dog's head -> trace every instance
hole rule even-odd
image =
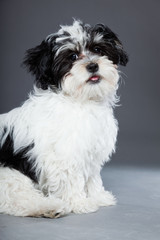
[[[49,88],[58,93],[61,92],[64,94],[72,97],[90,99],[99,99],[103,98],[117,89],[118,77],[119,79],[117,65],[121,65],[125,66],[128,62],[128,58],[118,37],[107,27],[102,24],[98,24],[92,28],[89,24],[84,24],[80,21],[75,20],[72,26],[62,26],[58,32],[50,35],[38,46],[27,51],[24,63],[28,68],[31,73],[35,75],[36,79],[36,85],[44,90]]]

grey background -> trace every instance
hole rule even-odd
[[[1,28],[0,49],[0,64],[1,68],[0,75],[0,113],[6,112],[20,105],[27,97],[28,92],[32,89],[33,80],[31,75],[26,72],[20,65],[23,59],[26,50],[37,45],[49,34],[58,30],[60,24],[72,24],[72,17],[78,18],[89,24],[104,23],[117,33],[122,41],[126,50],[129,54],[130,60],[126,68],[121,68],[124,74],[122,74],[123,79],[120,85],[119,94],[121,97],[121,106],[116,109],[116,117],[118,118],[120,129],[117,146],[117,154],[113,156],[112,164],[121,164],[156,165],[160,163],[160,106],[160,78],[159,64],[160,54],[160,33],[159,29],[160,17],[159,11],[160,7],[160,1],[156,0],[116,0],[44,0],[16,0],[12,1],[6,0],[0,0],[0,24]]]
[[[120,128],[117,146],[117,151],[112,160],[102,171],[102,175],[104,186],[115,194],[118,201],[115,207],[101,208],[97,213],[78,215],[70,214],[70,215],[56,220],[29,218],[23,218],[4,215],[0,215],[0,240],[23,240],[41,239],[68,240],[72,239],[81,240],[95,240],[99,239],[112,240],[158,240],[160,235],[160,190],[159,186],[160,180],[160,110],[160,74],[159,70],[160,48],[160,33],[159,29],[160,17],[160,0],[58,0],[0,0],[0,113],[6,112],[20,105],[27,97],[28,92],[32,89],[33,79],[25,70],[20,67],[26,49],[36,46],[49,34],[58,30],[59,24],[72,24],[72,17],[81,18],[85,23],[95,24],[100,22],[106,24],[119,35],[130,57],[130,61],[126,68],[121,68],[123,78],[118,92],[121,97],[121,106],[115,109],[115,114],[118,119]]]
[[[28,92],[32,89],[33,80],[31,75],[26,72],[20,65],[23,59],[26,50],[37,45],[49,34],[58,30],[60,24],[72,24],[72,17],[78,18],[89,24],[104,23],[117,33],[122,41],[126,50],[129,54],[130,60],[126,68],[121,68],[123,80],[121,82],[119,92],[121,99],[121,106],[117,108],[115,112],[119,122],[120,129],[117,146],[117,154],[113,156],[113,160],[110,164],[136,164],[144,166],[147,165],[156,165],[160,163],[160,106],[160,78],[159,64],[160,54],[160,33],[159,29],[160,17],[159,11],[160,7],[160,1],[158,0],[95,0],[33,0],[16,0],[12,1],[6,0],[0,0],[0,31],[1,35],[0,40],[0,64],[1,68],[0,75],[0,113],[6,112],[20,105],[27,97]]]

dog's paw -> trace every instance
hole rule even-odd
[[[113,194],[108,191],[104,191],[99,193],[94,197],[94,198],[98,206],[108,206],[115,205],[116,203],[116,199],[113,195]]]
[[[60,200],[50,199],[46,199],[46,201],[41,204],[40,205],[38,209],[35,209],[33,213],[28,216],[36,217],[53,218],[59,218],[59,217],[67,214],[71,211],[68,205],[67,205],[63,202]]]
[[[46,218],[59,218],[61,216],[65,215],[64,211],[62,210],[63,211],[59,210],[60,211],[54,210],[47,210],[43,211],[38,211],[35,213],[29,216],[34,217],[41,218],[39,217]]]
[[[97,211],[99,207],[98,206],[93,199],[89,198],[83,198],[85,199],[80,199],[80,200],[73,203],[72,206],[72,212],[77,213],[75,214],[89,213]]]
[[[64,215],[64,211],[62,211],[58,212],[54,210],[50,210],[50,211],[47,212],[47,211],[40,215],[39,217],[50,218],[58,218]]]
[[[61,203],[60,206],[55,209],[52,209],[44,212],[41,216],[41,217],[48,218],[58,218],[65,215],[69,213],[70,211],[69,207],[65,204],[62,205]]]

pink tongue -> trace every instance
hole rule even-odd
[[[90,79],[90,80],[95,81],[99,80],[99,77],[97,76],[92,76]]]

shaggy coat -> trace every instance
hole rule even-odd
[[[0,116],[0,213],[4,213],[19,216],[32,216],[57,217],[71,212],[78,213],[84,213],[96,211],[101,206],[115,205],[116,201],[113,195],[104,189],[100,174],[101,169],[105,162],[109,161],[111,155],[115,150],[118,126],[113,114],[113,108],[118,100],[116,93],[118,87],[119,73],[117,64],[126,65],[128,58],[118,37],[106,26],[98,24],[94,27],[75,20],[72,26],[62,26],[58,32],[50,35],[38,46],[27,51],[24,62],[28,69],[35,77],[34,89],[22,106]]]

